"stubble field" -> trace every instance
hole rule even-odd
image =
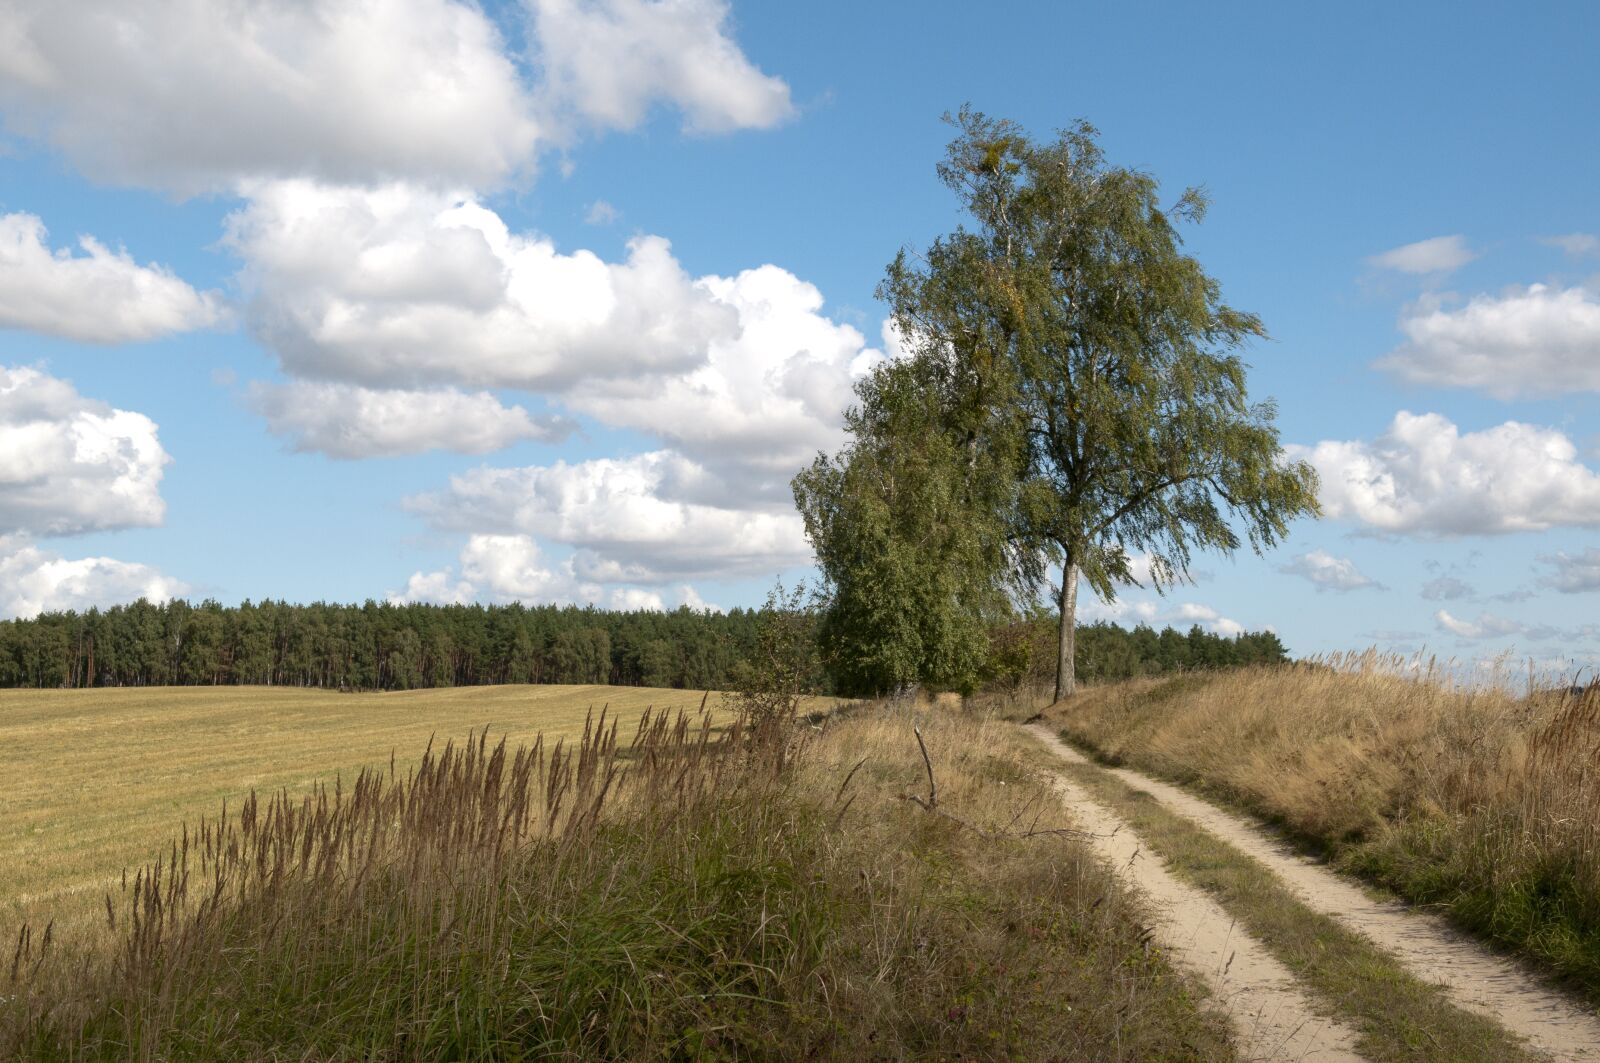
[[[108,882],[164,847],[185,822],[215,815],[225,798],[234,803],[249,791],[302,790],[340,774],[348,782],[362,766],[387,765],[392,753],[403,770],[436,735],[438,744],[487,728],[515,744],[543,732],[549,740],[581,734],[587,713],[605,706],[622,721],[618,740],[626,744],[641,712],[648,707],[697,710],[705,691],[590,685],[518,685],[365,693],[269,687],[182,687],[67,690],[0,690],[0,924],[28,914],[68,915],[98,900]],[[720,710],[723,695],[711,693],[706,707]]]

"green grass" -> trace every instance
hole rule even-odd
[[[1330,1012],[1344,1018],[1360,1033],[1359,1050],[1371,1060],[1417,1060],[1506,1061],[1535,1059],[1513,1037],[1493,1022],[1454,1006],[1441,990],[1411,975],[1388,954],[1337,921],[1306,906],[1262,864],[1162,806],[1155,798],[1093,765],[1067,765],[1063,769],[1126,820],[1143,841],[1164,858],[1173,873],[1211,893],[1242,926],[1304,983]]]

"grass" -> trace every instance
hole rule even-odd
[[[300,792],[341,772],[349,779],[363,766],[387,762],[392,752],[415,756],[435,733],[442,740],[490,727],[514,740],[578,734],[588,711],[609,703],[614,712],[636,717],[646,706],[696,708],[703,692],[608,686],[497,686],[360,694],[294,688],[240,687],[0,691],[0,748],[6,751],[5,769],[0,774],[0,922],[39,907],[63,914],[62,900],[75,895],[96,902],[100,891],[123,867],[149,858],[182,820],[214,812],[226,797],[237,801],[250,790]],[[711,694],[708,708],[720,708],[722,695]]]
[[[1531,958],[1600,1000],[1600,691],[1578,698],[1535,691],[1520,695],[1502,686],[1461,687],[1436,676],[1404,674],[1394,662],[1368,655],[1318,664],[1246,669],[1231,673],[1119,684],[1085,691],[1057,714],[1069,737],[1113,762],[1124,762],[1211,794],[1276,822],[1345,867],[1418,903],[1436,906],[1464,928]]]
[[[1213,894],[1231,915],[1318,996],[1329,1014],[1339,1014],[1359,1032],[1358,1047],[1364,1057],[1376,1061],[1448,1059],[1489,1063],[1535,1059],[1497,1024],[1452,1005],[1442,991],[1412,975],[1390,956],[1335,920],[1306,906],[1262,864],[1160,805],[1156,799],[1092,765],[1066,765],[1061,768],[1127,821],[1143,842],[1163,857],[1172,872]]]
[[[380,769],[340,788],[237,805],[226,818],[188,825],[161,861],[112,891],[97,932],[77,938],[34,928],[20,932],[0,1001],[0,1056],[40,1059],[395,1059],[668,1058],[721,1059],[1232,1059],[1224,1024],[1144,940],[1145,912],[1072,837],[1016,834],[1019,823],[1041,832],[1068,826],[1067,813],[1027,767],[1022,740],[1008,725],[947,710],[920,715],[943,816],[902,799],[925,786],[924,767],[906,711],[866,706],[797,732],[780,761],[772,744],[664,718],[643,727],[627,758],[628,732],[602,726],[566,745],[435,747],[413,771]]]

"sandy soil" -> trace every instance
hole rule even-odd
[[[1269,867],[1305,904],[1342,921],[1397,958],[1418,977],[1443,986],[1458,1006],[1486,1015],[1556,1060],[1600,1060],[1600,1018],[1514,960],[1499,956],[1431,914],[1396,901],[1375,900],[1351,880],[1297,852],[1268,828],[1223,810],[1172,785],[1129,769],[1105,769]],[[1043,728],[1038,728],[1062,757],[1082,763],[1087,759]]]
[[[1141,844],[1137,836],[1114,815],[1065,778],[1056,779],[1056,788],[1071,808],[1080,828],[1093,833],[1091,843],[1096,851],[1151,900],[1158,915],[1152,938],[1176,960],[1208,982],[1235,1026],[1242,1058],[1249,1060],[1359,1061],[1355,1048],[1356,1034],[1338,1021],[1317,1014],[1294,976],[1258,942],[1243,932],[1221,906],[1202,891],[1176,879]],[[1040,738],[1066,754],[1073,752],[1042,727],[1034,729]]]

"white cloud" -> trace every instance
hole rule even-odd
[[[0,534],[23,532],[46,535],[161,524],[166,508],[158,490],[165,465],[170,459],[159,443],[156,424],[143,415],[80,396],[71,384],[31,367],[0,368]]]
[[[730,7],[726,0],[529,0],[543,81],[539,97],[557,122],[574,115],[585,124],[614,129],[631,129],[642,123],[655,99],[667,100],[681,109],[689,132],[714,133],[774,126],[794,114],[788,86],[780,79],[763,73],[748,60],[728,33]]]
[[[1106,602],[1089,592],[1084,584],[1080,589],[1078,620],[1084,622],[1106,621],[1124,625],[1176,626],[1199,624],[1216,634],[1231,638],[1244,632],[1244,626],[1210,606],[1194,602],[1170,603],[1147,598],[1118,597],[1115,601]]]
[[[1560,634],[1556,629],[1545,626],[1533,626],[1483,611],[1474,621],[1456,617],[1441,608],[1433,615],[1440,630],[1453,634],[1463,639],[1475,641],[1516,636],[1539,640],[1555,637]]]
[[[705,612],[722,613],[726,611],[720,606],[704,600],[698,592],[692,586],[685,584],[678,588],[676,605],[686,607],[695,612]]]
[[[526,0],[527,49],[509,47],[495,23],[474,0],[113,0],[13,0],[0,10],[0,110],[10,131],[47,142],[94,179],[190,194],[230,190],[242,180],[302,177],[355,184],[407,179],[438,186],[497,187],[528,173],[552,131],[565,141],[589,128],[628,129],[640,124],[658,100],[681,108],[688,131],[710,133],[776,125],[794,113],[786,83],[755,68],[730,36],[726,0]],[[537,84],[518,71],[526,61]]]
[[[1600,236],[1586,233],[1572,233],[1563,235],[1543,238],[1540,242],[1560,249],[1570,256],[1576,258],[1600,254]]]
[[[472,603],[477,592],[476,587],[469,581],[455,579],[453,568],[430,572],[417,571],[410,576],[405,589],[387,594],[387,601],[393,604],[408,604],[417,603],[439,605],[462,605]]]
[[[1279,571],[1288,574],[1301,576],[1316,586],[1318,591],[1329,590],[1343,592],[1366,588],[1384,589],[1382,585],[1362,573],[1351,559],[1337,557],[1321,549],[1316,549],[1296,557],[1290,562],[1279,567]]]
[[[404,176],[481,186],[497,184],[529,164],[538,138],[532,102],[492,21],[473,3],[448,0],[143,0],[132,4],[115,0],[13,0],[0,15],[0,106],[12,131],[45,139],[93,178],[191,193],[228,188],[242,178],[312,174],[323,179],[365,181]]]
[[[611,225],[620,219],[621,214],[617,207],[602,199],[593,202],[586,211],[585,220],[587,224],[600,226]]]
[[[580,549],[588,577],[656,583],[691,577],[722,578],[772,574],[811,560],[799,516],[791,509],[767,512],[681,501],[680,483],[704,476],[704,470],[676,455],[660,451],[630,457],[510,469],[482,468],[452,477],[447,491],[407,498],[405,506],[442,530],[534,536]]]
[[[789,480],[821,450],[832,450],[843,442],[842,413],[852,399],[852,382],[881,357],[855,328],[834,322],[822,314],[823,297],[816,288],[777,266],[767,265],[727,278],[706,276],[697,283],[737,314],[738,333],[713,339],[703,365],[657,382],[630,376],[583,380],[564,398],[567,405],[612,426],[632,428],[658,437],[711,474],[689,498],[726,504],[738,499],[789,502]]]
[[[1472,586],[1457,578],[1445,575],[1429,581],[1422,586],[1421,595],[1424,600],[1456,600],[1473,596],[1476,592]]]
[[[1453,310],[1435,298],[1424,299],[1408,308],[1399,325],[1407,341],[1375,364],[1410,381],[1430,385],[1474,388],[1504,400],[1520,396],[1558,395],[1574,391],[1600,391],[1600,297],[1583,287],[1556,289],[1536,284],[1497,296],[1479,295]]]
[[[83,341],[107,343],[138,341],[215,324],[222,316],[222,303],[215,293],[201,294],[160,265],[138,265],[126,251],[112,251],[89,235],[78,239],[82,254],[74,255],[67,249],[51,250],[43,220],[25,212],[0,216],[0,327],[17,328]]]
[[[1563,593],[1574,593],[1600,591],[1600,548],[1589,547],[1576,554],[1561,552],[1541,556],[1540,560],[1552,566],[1554,571],[1540,582]]]
[[[415,572],[404,590],[389,595],[390,602],[429,602],[437,604],[462,604],[478,601],[502,604],[513,602],[533,604],[591,604],[615,609],[663,611],[666,607],[661,591],[638,586],[612,585],[583,577],[573,558],[553,565],[546,560],[537,542],[529,535],[472,534],[459,555],[460,577],[456,577],[454,567],[432,572]],[[704,602],[694,588],[686,584],[677,587],[676,602],[697,609],[718,609]]]
[[[189,593],[188,586],[146,565],[101,557],[66,559],[30,544],[0,539],[0,618],[30,618],[46,611],[82,610],[132,601],[142,597],[156,602]]]
[[[1171,617],[1174,621],[1196,623],[1206,626],[1214,633],[1226,637],[1236,637],[1244,632],[1244,625],[1222,615],[1212,607],[1196,603],[1180,603],[1171,612]]]
[[[416,390],[376,390],[350,385],[294,380],[286,385],[253,384],[248,395],[252,407],[266,418],[272,433],[289,438],[294,451],[320,452],[334,458],[353,459],[414,454],[437,448],[475,455],[503,448],[521,440],[559,441],[572,431],[572,424],[556,417],[535,417],[520,405],[506,406],[488,392],[467,393],[454,389]]]
[[[1467,246],[1464,236],[1451,235],[1427,239],[1395,248],[1369,258],[1369,264],[1381,268],[1416,274],[1446,273],[1458,269],[1479,256]]]
[[[770,264],[731,276],[689,277],[659,237],[637,237],[624,264],[608,264],[587,250],[561,255],[548,240],[512,233],[497,215],[472,201],[399,184],[379,189],[337,188],[306,182],[277,182],[255,187],[251,204],[231,218],[229,242],[243,256],[252,324],[294,378],[354,383],[370,389],[413,389],[421,386],[508,387],[539,391],[607,425],[651,434],[700,467],[695,483],[679,478],[687,500],[719,504],[788,502],[788,480],[819,451],[842,443],[841,419],[855,380],[881,357],[856,328],[828,319],[816,287]]]
[[[1326,516],[1356,520],[1381,533],[1445,536],[1540,531],[1555,527],[1600,527],[1600,475],[1577,460],[1577,447],[1561,431],[1512,421],[1481,431],[1463,433],[1444,416],[1400,411],[1385,433],[1373,441],[1323,441],[1312,447],[1288,446],[1291,456],[1311,461],[1321,475],[1321,499]]]
[[[608,264],[587,250],[564,256],[546,239],[512,234],[497,215],[468,198],[394,183],[374,190],[287,180],[251,186],[249,205],[229,218],[227,242],[246,261],[242,279],[252,296],[251,325],[293,375],[386,387],[412,387],[433,383],[557,390],[589,377],[642,376],[687,370],[703,363],[711,340],[737,335],[737,314],[684,272],[664,239],[642,235],[631,242],[626,262]]]

